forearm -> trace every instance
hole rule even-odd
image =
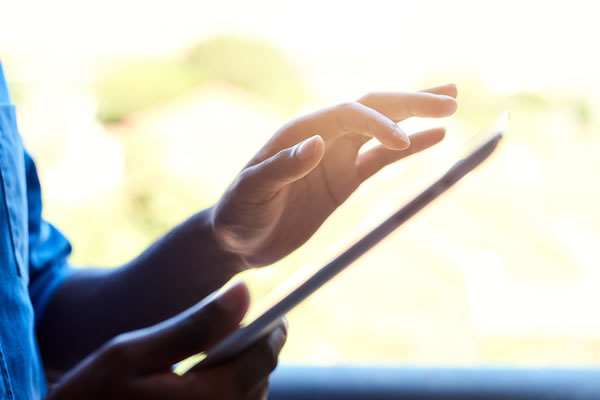
[[[210,225],[210,210],[206,210],[195,215],[168,233],[135,259],[122,267],[113,270],[91,269],[82,270],[63,283],[53,297],[44,315],[38,331],[40,345],[46,366],[66,370],[86,355],[117,334],[157,323],[187,308],[220,287],[243,268],[237,258],[222,251],[214,239]]]

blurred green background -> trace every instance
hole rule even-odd
[[[139,1],[112,2],[89,9],[69,0],[59,0],[48,13],[67,8],[74,17],[52,25],[29,13],[27,1],[11,4],[9,14],[32,17],[28,26],[9,23],[0,27],[0,50],[11,84],[25,143],[38,161],[44,189],[45,216],[65,232],[74,244],[73,264],[113,267],[125,263],[184,218],[215,203],[242,166],[282,124],[300,115],[377,90],[414,90],[454,81],[459,88],[459,111],[445,121],[411,120],[400,123],[407,132],[442,123],[448,127],[448,139],[434,149],[387,168],[361,187],[306,245],[276,265],[242,274],[250,285],[257,312],[278,284],[291,277],[293,283],[308,271],[325,263],[405,202],[452,163],[463,141],[510,108],[512,117],[504,143],[492,159],[290,314],[290,337],[282,356],[284,362],[323,364],[358,363],[452,365],[588,365],[600,362],[600,317],[597,313],[600,258],[600,189],[598,183],[600,140],[599,82],[592,41],[599,33],[584,5],[563,8],[506,2],[499,6],[474,2],[373,2],[355,9],[343,2],[319,3],[261,1],[252,5],[184,1],[150,4]],[[44,41],[34,33],[45,29]]]

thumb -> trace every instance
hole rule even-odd
[[[214,298],[205,300],[172,318],[151,327],[125,335],[125,341],[134,364],[143,372],[165,369],[190,356],[206,350],[213,346],[237,329],[249,306],[249,293],[246,285],[242,281]]]
[[[273,156],[253,166],[246,169],[242,174],[239,188],[242,189],[244,198],[248,200],[259,201],[264,200],[269,198],[285,186],[305,176],[317,166],[323,157],[325,144],[323,140],[319,135],[315,135],[299,143],[294,146],[280,151]]]

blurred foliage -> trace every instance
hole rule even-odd
[[[279,51],[263,42],[229,37],[222,37],[198,45],[189,52],[187,59],[200,79],[206,81],[222,80],[247,90],[273,102],[288,107],[298,107],[306,98],[306,92],[293,70]]]
[[[198,182],[192,182],[169,171],[162,158],[161,143],[157,138],[139,133],[132,132],[121,136],[125,150],[125,162],[124,179],[110,202],[82,204],[78,207],[67,210],[58,218],[61,230],[65,231],[73,244],[73,255],[70,261],[77,265],[90,265],[106,267],[119,265],[132,259],[170,229],[193,214],[209,206],[209,200]]]
[[[129,64],[112,72],[98,82],[97,89],[99,100],[98,118],[105,123],[115,123],[122,120],[130,114],[178,97],[208,82],[218,81],[227,82],[281,106],[289,108],[298,107],[306,98],[307,93],[293,69],[278,50],[263,42],[231,37],[220,37],[200,44],[189,50],[185,56],[175,59],[148,60]]]
[[[446,81],[448,76],[452,76],[458,88],[458,110],[454,118],[458,118],[470,128],[476,130],[486,125],[503,111],[509,108],[512,116],[526,116],[528,120],[534,120],[533,116],[550,115],[554,113],[566,113],[574,117],[580,128],[593,123],[598,114],[594,112],[590,98],[582,93],[567,93],[563,90],[549,88],[543,91],[524,91],[500,96],[497,89],[490,88],[482,77],[476,72],[465,73],[465,71],[433,71],[421,80],[418,87],[432,87]],[[539,136],[540,132],[536,129],[520,132],[524,136]],[[575,129],[573,133],[588,132],[584,129]]]
[[[98,83],[98,91],[99,103],[98,118],[105,123],[117,123],[132,113],[177,97],[194,88],[198,84],[188,66],[178,61],[148,60],[147,61],[130,64],[112,73]]]
[[[440,217],[440,207],[451,205],[448,197],[431,209],[428,223],[426,212],[399,232],[395,240],[403,239],[402,243],[389,241],[381,245],[289,314],[292,327],[283,358],[296,362],[352,362],[452,364],[492,363],[541,365],[548,363],[574,364],[598,359],[599,340],[526,336],[522,338],[488,337],[475,331],[470,301],[466,294],[465,271],[450,264],[444,246],[455,248],[461,236],[473,233],[468,224],[448,234],[439,227],[451,226],[454,217],[476,214],[481,194],[471,184],[473,203],[462,200],[462,207],[455,207]],[[583,133],[596,131],[599,117],[585,96],[552,91],[500,94],[474,74],[457,74],[456,81],[459,91],[459,111],[449,121],[451,135],[470,135],[486,125],[505,109],[512,110],[512,119],[507,137],[532,150],[524,155],[545,156],[539,160],[552,180],[545,187],[510,187],[504,192],[489,193],[487,200],[494,213],[516,221],[510,230],[519,242],[531,246],[522,258],[532,263],[506,266],[507,273],[535,275],[537,280],[550,279],[553,271],[539,254],[550,252],[544,226],[527,228],[534,213],[558,197],[553,185],[560,185],[569,197],[579,197],[578,206],[585,210],[582,200],[598,198],[581,193],[571,177],[584,171],[576,162],[589,143],[584,141]],[[126,154],[125,179],[113,202],[99,207],[83,205],[70,211],[68,218],[58,221],[75,243],[74,262],[79,264],[118,265],[134,257],[169,229],[194,213],[211,205],[212,198],[202,191],[202,182],[185,180],[167,167],[162,158],[161,138],[131,130],[123,123],[120,135]],[[123,68],[102,82],[105,92],[101,92],[105,122],[121,120],[131,113],[185,94],[206,82],[225,81],[268,99],[274,105],[295,106],[301,102],[303,91],[279,54],[267,46],[237,39],[221,38],[196,46],[179,60],[142,63]],[[374,199],[390,196],[389,184],[381,181],[368,187],[369,195],[357,193],[327,221],[311,241],[272,267],[247,271],[237,276],[249,283],[254,304],[247,319],[256,315],[278,295],[270,292],[304,265],[319,266],[331,259],[331,248],[341,239],[347,238],[362,222],[374,217]],[[419,169],[418,156],[406,162],[411,168],[401,176],[408,189],[432,166],[426,157]],[[444,82],[449,73],[428,76],[419,86],[428,87]],[[503,221],[491,220],[484,236],[493,238]],[[553,166],[554,156],[565,174],[561,176]],[[223,163],[236,162],[223,149]],[[217,165],[202,165],[199,158],[199,166],[208,172]],[[586,354],[571,351],[578,346],[587,350]],[[549,194],[536,204],[542,189]],[[522,232],[537,232],[524,240]],[[419,225],[428,233],[419,237]],[[575,271],[571,263],[563,267]],[[468,246],[478,247],[475,239]]]

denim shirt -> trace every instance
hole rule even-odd
[[[0,63],[0,399],[40,399],[45,395],[46,381],[36,338],[35,329],[51,296],[60,283],[74,271],[66,262],[71,250],[70,244],[58,230],[42,219],[42,203],[40,186],[34,162],[24,149],[16,124],[15,109],[11,102]]]

